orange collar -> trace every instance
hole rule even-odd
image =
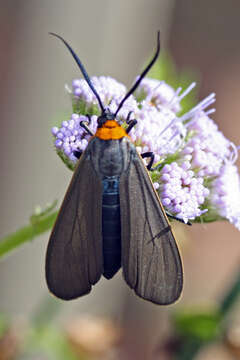
[[[122,138],[126,136],[128,136],[124,128],[118,124],[116,120],[107,120],[103,125],[102,127],[98,128],[95,134],[95,136],[102,140],[117,140]]]

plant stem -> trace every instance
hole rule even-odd
[[[16,248],[20,246],[24,243],[32,240],[37,236],[42,234],[47,231],[51,229],[53,225],[57,215],[58,211],[56,211],[46,216],[45,216],[37,221],[36,223],[27,225],[21,228],[15,232],[8,235],[3,238],[0,242],[0,258],[2,258],[3,257]]]
[[[222,317],[224,318],[232,308],[240,295],[240,267],[237,273],[233,282],[229,290],[225,295],[222,300],[219,307],[219,311]]]
[[[193,341],[186,341],[185,345],[184,343],[183,345],[180,352],[176,357],[175,359],[178,360],[192,360],[201,348],[203,343],[197,340]]]

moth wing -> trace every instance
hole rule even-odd
[[[121,223],[122,251],[122,259],[123,275],[128,285],[135,290],[136,294],[145,299],[158,304],[168,304],[172,303],[178,299],[181,293],[183,284],[183,279],[181,259],[179,253],[170,225],[164,211],[159,198],[154,188],[145,165],[134,148],[133,153],[133,158],[129,166],[128,170],[121,175],[119,187],[120,193]]]
[[[73,299],[88,293],[91,291],[91,285],[95,284],[101,276],[103,269],[102,246],[102,185],[92,165],[88,149],[92,146],[89,144],[87,149],[81,157],[66,194],[49,240],[46,257],[46,278],[49,289],[54,295],[65,300]]]

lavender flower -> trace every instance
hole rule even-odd
[[[219,175],[213,182],[211,186],[211,195],[210,197],[211,203],[215,208],[216,212],[223,218],[225,218],[235,225],[239,231],[240,229],[240,181],[238,172],[236,166],[230,163],[223,164],[220,170]]]
[[[103,105],[108,106],[110,101],[113,99],[122,99],[126,93],[126,87],[122,84],[118,82],[114,79],[110,77],[103,77],[105,76],[95,77],[90,78],[93,85],[100,97],[102,101]],[[75,79],[72,83],[74,97],[75,96],[82,99],[91,106],[93,104],[99,105],[96,98],[92,91],[91,92],[88,85],[84,79]]]
[[[194,172],[191,169],[191,164],[188,160],[181,163],[173,162],[164,166],[161,172],[160,183],[161,183],[159,190],[163,205],[172,213],[177,215],[177,217],[181,218],[186,222],[200,216],[207,211],[207,209],[201,210],[201,206],[204,202],[206,197],[209,195],[209,191],[203,184],[203,178],[195,176]]]
[[[182,88],[180,87],[175,90],[169,85],[165,81],[161,81],[154,79],[148,78],[144,78],[141,82],[136,92],[136,96],[139,100],[144,99],[157,107],[162,104],[166,108],[170,109],[177,114],[181,109],[180,103],[183,98],[196,86],[196,83],[191,83],[189,87],[183,91],[181,95],[180,94]]]
[[[84,151],[88,144],[90,137],[80,125],[80,121],[88,122],[89,120],[87,116],[75,114],[72,114],[71,119],[67,121],[63,121],[60,128],[56,127],[52,127],[52,133],[55,139],[55,146],[59,154],[67,165],[73,170],[77,161],[77,158],[74,154],[75,150],[80,152]],[[97,115],[93,115],[89,124],[89,128],[95,133],[97,128]]]
[[[178,98],[178,91],[176,91],[169,85],[164,82],[166,81],[161,81],[154,79],[148,78],[144,78],[141,82],[136,92],[136,97],[139,99],[144,99],[149,102],[156,106],[160,105],[164,105],[164,106],[169,108],[175,112],[179,112],[181,109]]]
[[[110,77],[103,77],[105,76],[95,77],[90,78],[93,85],[99,95],[104,106],[109,108],[113,113],[117,108],[120,102],[126,94],[126,87],[114,79]],[[85,115],[93,112],[98,115],[100,110],[98,102],[95,96],[84,79],[75,79],[72,83],[72,88],[73,99],[76,104],[84,103],[85,107]],[[130,110],[135,114],[137,112],[138,108],[137,102],[133,96],[130,96],[128,100],[124,104],[122,108],[119,113],[119,118],[125,121]]]
[[[198,171],[198,174],[203,177],[214,176],[218,176],[223,163],[228,157],[231,157],[232,147],[230,141],[224,137],[224,136],[218,129],[216,124],[207,116],[205,112],[201,112],[196,114],[195,114],[188,124],[186,124],[189,132],[192,132],[193,136],[188,140],[182,152],[182,155],[188,154],[192,157],[191,161],[193,167],[195,171]]]
[[[134,96],[130,97],[119,112],[119,118],[123,123],[131,110],[131,118],[135,118],[139,122],[130,132],[131,139],[140,153],[151,151],[155,154],[154,169],[151,174],[154,185],[166,210],[185,221],[211,221],[224,218],[230,221],[240,230],[240,181],[235,163],[237,156],[237,148],[219,131],[217,126],[209,116],[215,109],[206,110],[215,100],[215,94],[211,94],[182,116],[177,115],[181,108],[180,101],[194,88],[195,82],[182,92],[181,88],[175,90],[163,81],[145,78],[141,83]],[[90,128],[94,134],[97,127],[97,116],[100,112],[96,98],[84,80],[73,80],[72,98],[75,111],[69,120],[63,121],[60,127],[54,127],[52,131],[57,152],[63,160],[72,170],[75,166],[77,161],[75,151],[84,151],[88,143],[90,137],[80,125],[81,120],[88,122],[88,115],[90,115]],[[91,80],[104,105],[114,112],[126,93],[126,89],[124,85],[109,77],[93,77]]]
[[[180,146],[186,134],[186,129],[182,123],[175,121],[176,117],[175,113],[166,107],[160,106],[157,108],[145,100],[141,101],[141,108],[136,117],[138,123],[136,127],[132,129],[130,135],[135,144],[142,148],[142,152],[151,151],[155,153],[155,162],[159,161],[161,157],[175,153]]]

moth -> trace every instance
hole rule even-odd
[[[183,275],[181,259],[168,219],[148,172],[153,164],[154,154],[150,153],[139,154],[129,136],[130,131],[136,124],[137,120],[130,120],[131,112],[127,119],[127,126],[123,127],[118,119],[118,113],[127,99],[136,89],[156,60],[160,51],[160,36],[158,32],[157,47],[154,57],[122,100],[114,114],[104,106],[85,69],[79,58],[67,42],[59,35],[51,33],[64,43],[76,61],[88,85],[95,95],[101,110],[101,114],[97,119],[98,127],[94,135],[85,122],[80,124],[92,136],[83,154],[77,153],[79,159],[71,181],[62,204],[49,240],[46,257],[46,279],[49,290],[56,296],[65,300],[75,299],[90,292],[93,285],[97,283],[102,275],[108,279],[112,278],[121,267],[124,279],[129,286],[139,297],[157,304],[170,304],[176,301],[181,294],[183,283]],[[146,168],[143,159],[148,156],[150,160]]]

